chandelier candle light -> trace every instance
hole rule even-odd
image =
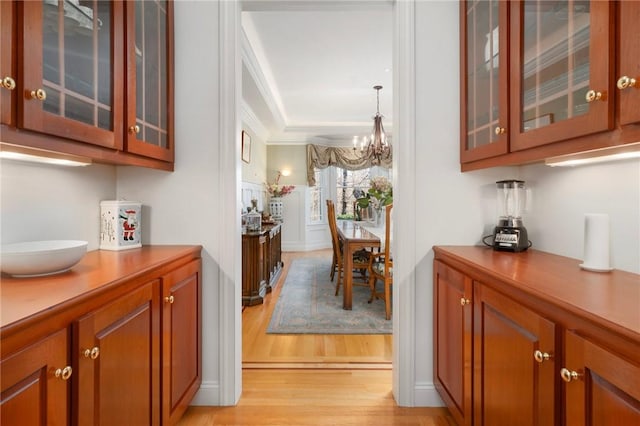
[[[377,92],[377,111],[374,117],[374,125],[370,140],[365,135],[360,142],[360,153],[365,159],[370,159],[372,164],[380,164],[382,158],[389,158],[391,154],[391,146],[386,137],[383,126],[382,121],[383,116],[379,113],[379,91],[383,88],[379,85],[374,86],[374,88]],[[353,143],[353,149],[356,153],[358,142],[358,136],[354,136]]]

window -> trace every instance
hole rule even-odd
[[[324,206],[326,198],[325,194],[326,190],[326,169],[324,170],[314,169],[316,185],[308,188],[309,209],[308,210],[308,223],[311,224],[322,223],[324,220]]]
[[[389,177],[389,170],[376,166],[371,168],[353,171],[335,167],[336,193],[336,210],[338,218],[351,219],[354,217],[354,204],[356,199],[361,197],[366,194],[370,186],[370,179],[374,176],[382,176]]]

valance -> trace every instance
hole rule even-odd
[[[358,152],[349,147],[332,147],[309,144],[307,147],[307,179],[309,187],[316,185],[314,168],[323,169],[333,165],[348,170],[361,170],[375,166],[379,166],[388,169],[392,167],[392,154],[388,157],[382,158],[379,162],[375,160],[373,161],[369,158],[362,158]]]

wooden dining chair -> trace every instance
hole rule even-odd
[[[337,275],[335,295],[337,296],[344,276],[344,256],[342,248],[342,244],[339,238],[335,210],[335,206],[332,200],[327,200],[328,214],[327,212],[329,226],[331,234],[333,250],[333,260],[331,274],[332,282],[336,271]],[[365,250],[360,250],[353,254],[353,271],[350,272],[354,274],[354,285],[368,285],[368,279],[366,275],[369,264],[369,252]],[[360,278],[360,282],[355,280]]]
[[[370,303],[375,299],[383,299],[385,303],[385,316],[388,321],[391,317],[391,288],[393,281],[393,260],[390,252],[391,244],[391,211],[394,204],[390,204],[385,207],[385,241],[384,248],[377,253],[372,253],[369,260],[368,272],[369,274],[369,284],[371,291]],[[383,291],[379,293],[376,289],[376,284],[378,280],[382,281],[384,285]]]

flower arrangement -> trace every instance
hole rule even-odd
[[[271,197],[282,197],[292,192],[296,187],[292,185],[284,185],[280,186],[279,181],[281,176],[281,172],[278,172],[276,179],[272,184],[265,183],[267,191]]]
[[[381,176],[377,176],[370,179],[370,188],[365,196],[357,199],[358,207],[365,208],[371,206],[378,211],[384,206],[393,203],[393,190],[391,182],[385,177]]]

